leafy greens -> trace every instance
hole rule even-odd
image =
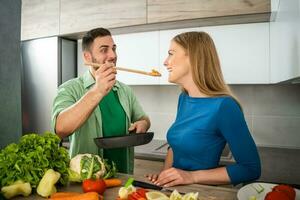
[[[64,186],[68,181],[68,175],[69,161],[70,161],[67,150],[63,147],[59,147],[60,140],[58,136],[50,132],[46,132],[41,135],[32,133],[22,136],[19,143],[17,144],[14,143],[10,144],[0,151],[0,187],[6,186],[10,185],[19,180],[30,183],[33,188],[36,188],[45,173],[48,169],[52,169],[60,173],[61,177],[58,181]]]

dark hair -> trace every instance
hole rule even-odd
[[[94,40],[98,37],[111,36],[111,34],[109,30],[104,28],[97,28],[93,29],[89,31],[83,36],[82,43],[82,49],[83,51],[88,50],[89,50],[90,47]]]

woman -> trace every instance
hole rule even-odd
[[[196,183],[217,185],[230,183],[235,185],[240,183],[254,180],[260,177],[261,169],[259,156],[254,142],[251,136],[244,118],[242,110],[240,105],[224,81],[216,49],[213,41],[207,33],[203,32],[187,32],[175,36],[171,42],[167,58],[164,63],[169,72],[169,82],[175,83],[181,86],[183,90],[179,97],[177,116],[175,121],[167,132],[167,139],[170,146],[166,158],[164,168],[159,175],[151,174],[146,177],[155,184],[167,187],[184,184],[191,184]],[[222,168],[218,165],[220,157],[226,143],[228,143],[236,163]]]

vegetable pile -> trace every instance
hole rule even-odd
[[[68,175],[69,161],[70,161],[67,150],[62,147],[59,147],[60,140],[59,137],[54,134],[49,132],[45,132],[45,133],[41,135],[32,133],[22,136],[18,144],[14,143],[10,144],[0,151],[0,187],[12,185],[17,181],[21,181],[26,183],[30,183],[32,188],[37,188],[40,181],[48,169],[52,169],[61,174],[59,181],[64,186],[68,181]]]

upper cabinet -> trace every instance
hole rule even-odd
[[[146,24],[146,0],[125,0],[127,1],[117,0],[110,1],[102,0],[61,0],[61,5],[60,9],[61,13],[60,18],[60,34],[71,34],[85,32],[91,29],[99,27],[103,27],[108,28],[130,26],[135,25]]]
[[[230,25],[220,26],[198,27],[200,28],[183,29],[163,31],[160,32],[160,66],[162,66],[164,60],[167,56],[170,40],[176,35],[183,32],[192,31],[205,31],[211,36],[214,41],[219,57],[223,74],[226,82],[229,84],[264,84],[269,83],[269,23],[254,23],[252,24]],[[161,84],[169,84],[167,80],[168,78],[168,72],[165,67],[161,67],[162,77],[160,81]]]
[[[212,0],[188,0],[190,1],[182,0],[148,0],[147,12],[148,14],[148,23],[153,23],[170,21],[185,20],[190,19],[205,18],[231,16],[235,16],[235,18],[241,18],[236,16],[242,15],[255,14],[265,14],[270,13],[271,6],[271,2],[268,0],[232,0],[228,1]]]
[[[300,0],[288,0],[290,1],[281,0],[279,4],[277,13],[274,21],[270,22],[270,46],[271,78],[271,82],[274,83],[290,80],[291,82],[300,83]]]
[[[75,39],[80,39],[84,33],[94,28],[99,27],[109,28],[114,34],[152,31],[193,27],[235,24],[262,22],[266,22],[270,20],[271,10],[271,0],[232,0],[228,1],[210,0],[192,0],[188,1],[184,0],[112,0],[114,1],[101,0],[22,0],[22,40],[48,36],[59,35]]]
[[[230,25],[191,28],[138,33],[122,34],[113,36],[114,40],[117,45],[117,49],[118,59],[117,66],[146,71],[150,72],[153,69],[160,70],[162,77],[154,77],[119,71],[117,75],[118,80],[130,85],[153,85],[162,84],[160,85],[170,84],[168,81],[168,71],[163,65],[165,59],[166,59],[171,39],[178,34],[189,31],[205,31],[212,37],[215,43],[221,64],[222,71],[226,82],[229,84],[266,84],[270,83],[270,62],[269,23],[254,23],[250,24]]]
[[[133,69],[142,70],[150,73],[152,69],[160,70],[159,55],[159,31],[155,31],[153,32],[137,33],[117,35],[113,37],[115,42],[117,45],[117,53],[118,57],[117,66],[122,67]],[[117,75],[117,79],[122,82],[132,85],[154,85],[159,84],[160,77],[156,77],[138,74],[121,71],[118,71]]]
[[[59,35],[59,10],[60,0],[22,0],[21,27],[21,40],[25,40],[49,36]]]

